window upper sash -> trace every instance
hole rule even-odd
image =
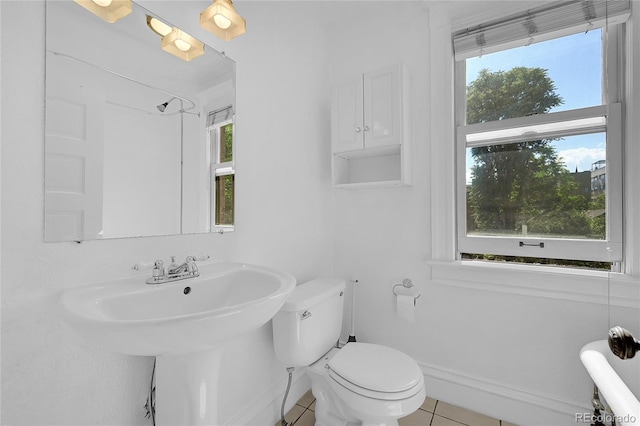
[[[502,19],[459,31],[453,34],[453,44],[456,61],[538,42],[609,25],[625,22],[630,15],[630,0],[572,0],[561,2],[553,2],[549,5],[531,9],[525,12]]]
[[[606,131],[608,109],[607,105],[552,113],[542,114],[461,126],[459,130],[464,136],[466,147],[485,146],[522,142],[534,140],[603,132]]]

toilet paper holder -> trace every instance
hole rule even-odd
[[[415,286],[410,279],[406,278],[401,284],[397,284],[393,286],[392,291],[393,293],[396,297],[400,295],[397,291],[399,288],[401,292],[403,287],[405,289],[410,289],[415,287]],[[414,298],[414,305],[418,297],[419,299],[421,295],[419,292]],[[404,293],[406,294],[404,295],[410,295],[408,294]]]

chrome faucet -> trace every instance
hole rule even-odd
[[[199,271],[195,261],[196,260],[194,256],[187,256],[186,260],[183,264],[176,266],[172,268],[171,267],[167,269],[167,273],[168,277],[180,276],[186,274],[191,274],[191,275],[195,274],[195,276],[199,275]]]
[[[175,257],[172,257],[172,264],[166,269],[162,260],[156,260],[153,264],[152,276],[146,280],[146,284],[159,284],[192,278],[197,278],[200,274],[196,261],[200,261],[209,259],[209,255],[203,254],[205,255],[193,256],[188,256],[183,264],[179,265],[175,265]],[[136,270],[145,269],[151,266],[151,263],[142,262],[135,265],[132,269]]]

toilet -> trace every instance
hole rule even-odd
[[[342,327],[343,303],[346,284],[344,280],[327,278],[313,280],[297,286],[273,319],[274,346],[277,357],[287,367],[304,368],[311,379],[312,391],[316,401],[316,426],[398,426],[398,418],[406,416],[417,410],[425,399],[424,379],[421,369],[411,357],[397,350],[377,344],[350,342],[340,349],[336,347]]]

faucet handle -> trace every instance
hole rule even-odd
[[[152,277],[158,279],[164,277],[165,273],[164,265],[162,260],[156,260],[154,264],[154,267],[152,273]]]
[[[140,271],[154,267],[156,263],[156,261],[140,261],[131,267],[132,270]]]
[[[192,256],[188,256],[187,259],[187,260],[191,259],[194,261],[205,261],[209,259],[210,257],[208,254],[204,253],[200,253],[200,254]]]
[[[187,255],[186,260],[187,270],[188,272],[197,276],[199,274],[199,270],[196,261],[204,261],[210,258],[207,254],[198,254],[200,255],[188,256]]]

